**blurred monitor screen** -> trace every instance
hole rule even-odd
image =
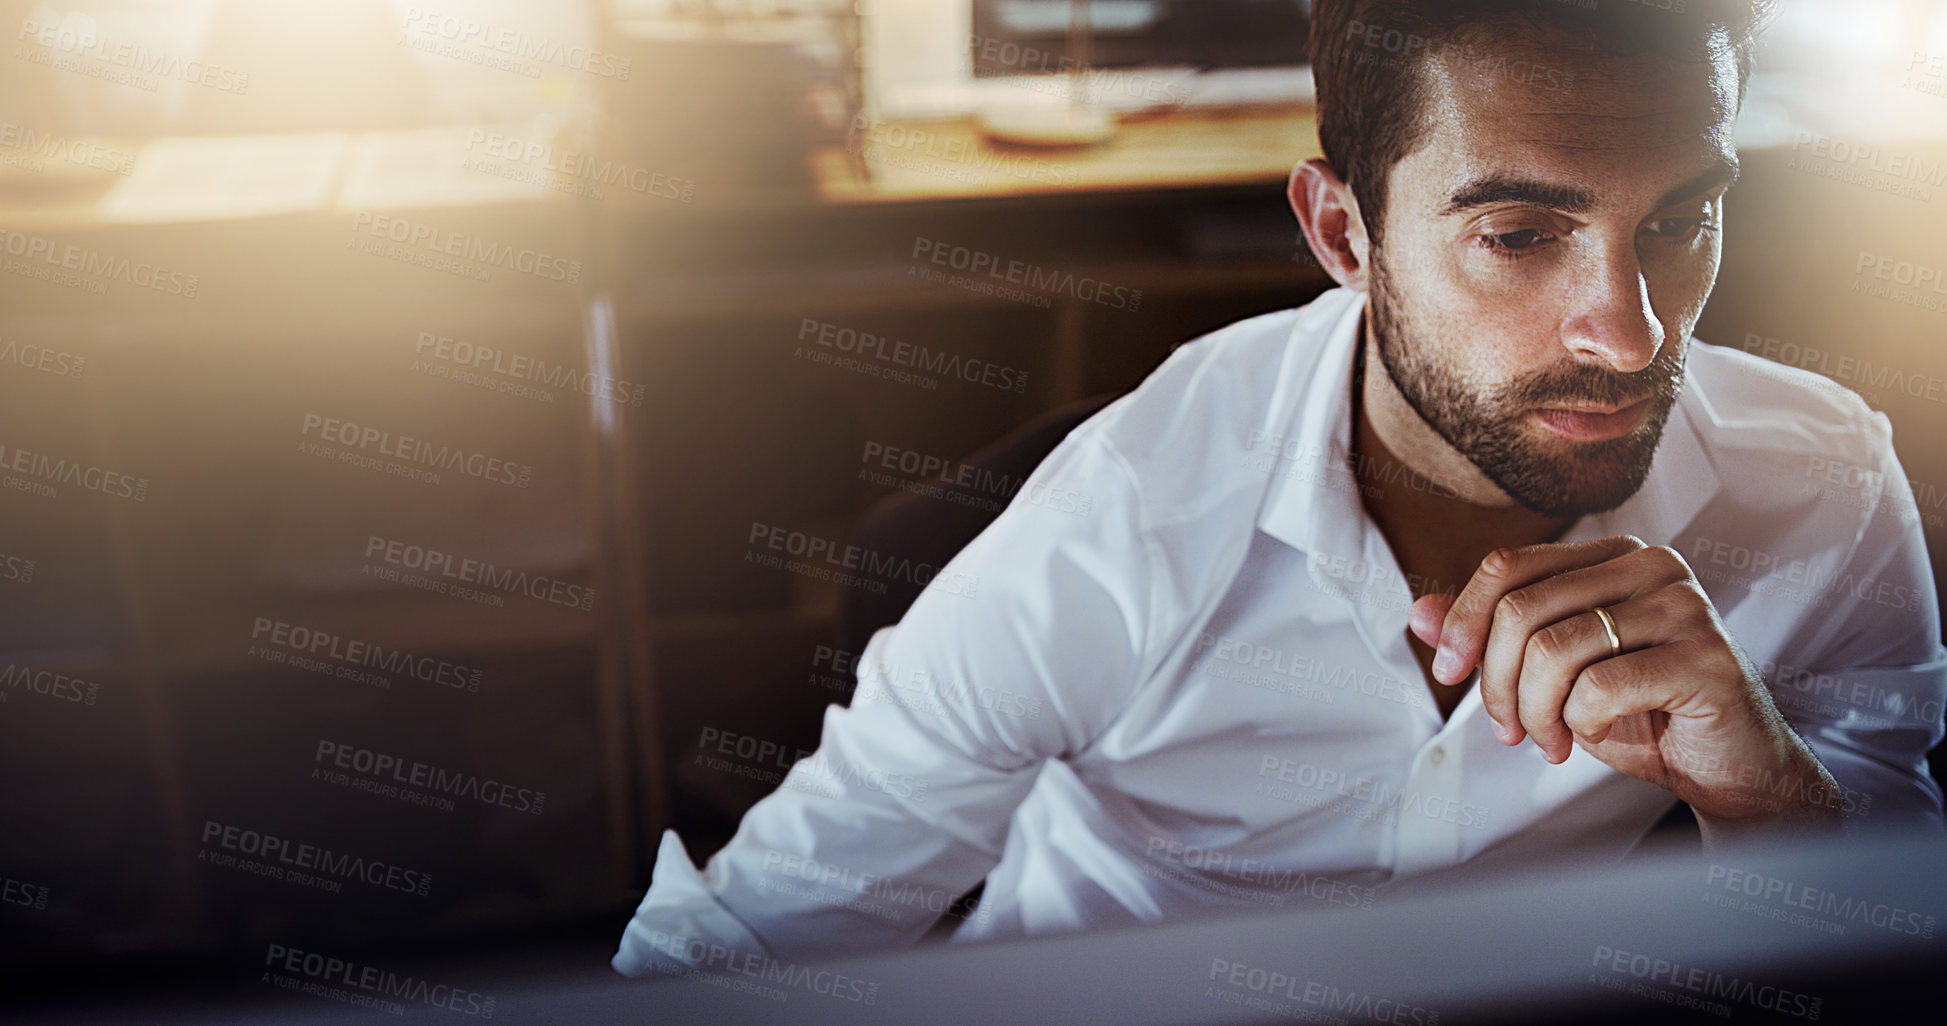
[[[1204,69],[1288,66],[1305,62],[1309,0],[1088,0],[1083,6],[1089,33],[1087,62],[1093,67],[1118,68],[1185,65]],[[1069,0],[972,0],[972,53],[976,78],[1062,71],[1074,4]]]

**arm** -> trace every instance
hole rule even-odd
[[[1001,857],[1012,813],[1031,788],[1043,761],[1081,751],[1108,724],[1143,674],[1155,568],[1136,483],[1124,459],[1086,427],[1069,435],[1032,473],[1004,512],[938,573],[898,625],[876,632],[859,660],[860,688],[851,708],[829,707],[818,751],[795,765],[780,787],[748,812],[730,843],[698,875],[672,834],[666,834],[650,890],[628,926],[612,965],[626,975],[708,964],[714,949],[795,960],[913,942],[938,918],[942,907],[981,879]],[[1047,498],[1063,489],[1087,499],[1086,513]]]
[[[1927,771],[1927,752],[1940,743],[1947,724],[1947,651],[1942,648],[1937,595],[1915,500],[1891,442],[1885,415],[1862,410],[1865,431],[1877,450],[1876,499],[1864,523],[1858,544],[1840,574],[1831,609],[1842,618],[1818,640],[1812,654],[1777,672],[1770,684],[1781,710],[1842,788],[1848,829],[1917,826],[1938,831],[1942,822],[1942,795]]]
[[[1899,711],[1906,719],[1895,723],[1858,708],[1787,717],[1775,696],[1781,682],[1767,683],[1737,646],[1684,560],[1675,550],[1626,537],[1498,551],[1489,557],[1458,597],[1425,596],[1415,605],[1413,628],[1439,650],[1433,672],[1443,683],[1458,684],[1478,664],[1482,698],[1505,745],[1531,739],[1556,764],[1576,745],[1620,771],[1660,785],[1693,807],[1708,845],[1783,834],[1856,829],[1871,812],[1875,824],[1940,822],[1940,793],[1925,773],[1925,752],[1941,738],[1947,663],[1940,648],[1937,604],[1911,495],[1891,448],[1886,421],[1860,404],[1858,429],[1876,466],[1876,496],[1845,556],[1821,589],[1812,634],[1797,647],[1805,663],[1846,684],[1850,693]],[[1618,651],[1595,608],[1606,607],[1618,625]]]

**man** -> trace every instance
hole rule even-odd
[[[699,875],[672,832],[612,964],[629,975],[710,965],[724,954],[795,960],[912,941],[983,877],[986,895],[955,939],[983,939],[1159,920],[1204,909],[1370,903],[1376,886],[1463,864],[1624,856],[1679,801],[1690,806],[1707,847],[1886,825],[1940,826],[1941,794],[1925,773],[1925,753],[1942,738],[1947,666],[1917,513],[1882,416],[1823,379],[1690,339],[1716,276],[1725,193],[1737,175],[1731,138],[1760,5],[1691,3],[1683,14],[1646,5],[1344,1],[1316,5],[1312,47],[1324,154],[1293,173],[1289,198],[1315,254],[1340,286],[1304,307],[1242,321],[1179,348],[1140,386],[1073,431],[1039,466],[1007,510],[955,558],[898,624],[871,637],[852,709],[829,709],[822,740]]]

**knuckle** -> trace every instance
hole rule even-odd
[[[1632,534],[1623,534],[1616,537],[1616,541],[1624,547],[1632,551],[1637,551],[1647,548],[1648,544],[1641,538]]]
[[[1520,548],[1502,547],[1494,550],[1485,557],[1481,564],[1482,572],[1492,577],[1503,578],[1513,573],[1519,567],[1522,557]]]
[[[1551,663],[1560,659],[1569,651],[1570,641],[1561,625],[1557,624],[1543,628],[1530,636],[1525,646],[1524,656],[1529,659],[1533,659]]]
[[[1696,580],[1686,578],[1670,585],[1665,591],[1675,602],[1680,611],[1691,613],[1701,612],[1713,608],[1709,596]]]
[[[1493,623],[1496,628],[1515,628],[1530,621],[1535,605],[1535,596],[1525,589],[1509,592],[1497,602],[1493,612]]]
[[[1579,675],[1574,687],[1574,691],[1585,692],[1585,700],[1599,700],[1625,685],[1625,671],[1620,669],[1616,660],[1603,660],[1585,667]]]
[[[1690,567],[1678,551],[1667,545],[1658,545],[1645,550],[1665,569],[1682,577],[1687,577],[1690,573]]]
[[[1572,698],[1563,708],[1563,723],[1572,734],[1585,737],[1593,733],[1600,723],[1592,702],[1588,699],[1577,701]]]
[[[1707,594],[1692,582],[1678,582],[1658,591],[1654,596],[1666,611],[1665,615],[1673,620],[1674,633],[1677,638],[1692,641],[1703,641],[1715,633],[1716,623],[1714,608]]]

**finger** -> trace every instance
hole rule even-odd
[[[1443,624],[1433,667],[1435,678],[1450,684],[1464,680],[1481,658],[1495,607],[1508,592],[1546,577],[1606,561],[1646,546],[1634,536],[1616,536],[1584,542],[1547,544],[1515,549],[1500,549],[1490,553],[1454,601]]]
[[[1515,714],[1525,655],[1538,631],[1593,610],[1596,605],[1611,606],[1660,589],[1688,577],[1687,567],[1661,554],[1667,550],[1646,547],[1596,565],[1548,577],[1507,593],[1495,607],[1481,661],[1480,694],[1490,716],[1519,743],[1523,726]],[[1560,745],[1565,758],[1568,742],[1564,736]],[[1599,651],[1607,655],[1606,641]]]
[[[1409,612],[1409,627],[1417,638],[1430,647],[1437,647],[1442,624],[1455,599],[1454,595],[1442,593],[1430,593],[1415,600]]]
[[[1565,761],[1572,752],[1574,736],[1564,717],[1565,704],[1586,670],[1605,661],[1621,658],[1637,650],[1658,647],[1681,635],[1685,611],[1660,591],[1613,605],[1609,610],[1624,641],[1623,655],[1612,655],[1608,634],[1599,616],[1591,611],[1565,618],[1532,634],[1527,644],[1517,687],[1518,731],[1525,731],[1553,765]]]
[[[1562,708],[1562,720],[1573,735],[1587,745],[1597,745],[1608,739],[1618,720],[1644,712],[1661,711],[1677,716],[1701,714],[1706,711],[1699,700],[1698,667],[1705,654],[1700,643],[1688,634],[1666,643],[1595,662],[1581,670]]]

